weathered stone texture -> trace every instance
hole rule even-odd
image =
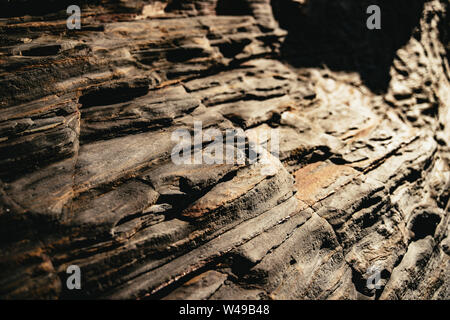
[[[450,12],[447,0],[413,1],[305,0],[73,1],[82,7],[82,30],[66,29],[66,1],[0,1],[0,298],[43,298],[288,299],[450,299],[449,159],[450,115]],[[245,145],[262,143],[251,138],[263,134],[270,140],[275,129],[279,134],[279,159],[260,149],[257,161],[231,164],[175,164],[170,157],[177,142],[171,139],[176,129],[194,130],[194,122],[201,121],[204,129],[240,129],[248,135]],[[65,284],[67,266],[76,264],[82,269],[82,290],[67,291]],[[382,30],[367,30],[365,9],[372,3],[382,7]],[[380,290],[365,286],[375,267],[381,274]],[[195,146],[200,155],[208,152],[206,143]]]

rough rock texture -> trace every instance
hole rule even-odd
[[[448,1],[284,0],[58,1],[0,0],[0,298],[79,298],[250,299],[450,299],[449,157],[450,115],[450,71],[449,64],[450,14]],[[229,164],[175,164],[170,156],[177,143],[171,133],[184,128],[194,132],[194,121],[202,121],[203,129],[245,129],[247,149],[262,142],[253,137],[279,132],[279,159],[259,148],[257,162],[246,161]],[[75,2],[82,7],[82,30],[67,30],[65,9]],[[366,29],[368,4],[379,4],[382,10],[382,30]],[[82,272],[82,290],[66,290],[67,266],[78,265]],[[380,289],[367,287],[375,267],[381,273]],[[194,141],[194,154],[208,155],[208,142]]]

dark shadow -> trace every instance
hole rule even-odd
[[[78,5],[83,10],[87,7],[101,5],[105,8],[118,8],[123,13],[129,12],[130,13],[138,12],[142,10],[142,6],[137,5],[133,6],[127,5],[126,1],[122,2],[118,0],[111,1],[99,0],[22,0],[0,0],[0,18],[18,17],[22,17],[27,15],[41,18],[43,20],[47,20],[63,16],[67,16],[66,9],[72,5]]]
[[[237,16],[252,15],[253,12],[247,0],[217,0],[215,10],[217,15],[230,16]],[[168,0],[168,4],[165,9],[165,12],[170,12],[183,11],[187,12],[194,9],[200,11],[202,10],[202,2],[197,0]],[[214,4],[214,0],[210,2]]]
[[[444,17],[440,20],[439,27],[439,34],[441,42],[443,43],[446,49],[447,60],[450,61],[450,12],[449,14],[450,6],[450,2],[448,1],[444,4],[445,6],[445,13]]]
[[[424,238],[429,235],[434,236],[437,225],[441,222],[441,217],[435,213],[426,211],[412,218],[410,229],[413,233],[412,239],[415,241]]]
[[[415,31],[419,24],[425,0],[307,0],[303,1],[283,0],[271,0],[274,16],[282,28],[288,31],[288,35],[281,49],[282,58],[295,67],[319,67],[325,65],[333,71],[355,71],[359,73],[363,82],[373,91],[379,93],[386,92],[390,81],[389,71],[397,50],[406,44],[412,36],[421,36]],[[375,4],[381,8],[381,30],[369,30],[366,25],[367,20],[371,15],[366,13],[368,6]]]
[[[77,0],[48,0],[44,1],[26,0],[0,0],[0,17],[18,17],[27,15],[36,16],[40,16],[64,10],[66,10],[68,6],[73,5],[78,5],[80,6],[86,3],[99,3],[100,0],[95,1]]]
[[[217,3],[216,10],[216,14],[219,15],[239,16],[248,15],[252,15],[252,10],[246,0],[219,0]]]

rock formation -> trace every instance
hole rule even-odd
[[[0,0],[0,298],[5,299],[105,298],[128,299],[450,299],[449,167],[450,107],[450,13],[448,0],[327,0],[132,0],[62,1]],[[241,130],[246,133],[244,162],[177,164],[171,160],[176,142],[173,133],[183,129],[195,135],[194,124],[201,121],[203,130]],[[272,145],[275,131],[279,141],[278,157],[259,147],[256,161],[249,161],[252,147],[265,143],[253,137],[265,136]],[[382,30],[368,30],[366,9],[372,3],[382,7]],[[81,30],[68,30],[66,7],[72,3],[81,6]],[[81,271],[82,290],[67,290],[68,266],[77,264]],[[204,157],[210,141],[193,142],[192,151]],[[376,271],[380,279],[377,287],[369,286]]]

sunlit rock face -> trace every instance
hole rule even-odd
[[[0,298],[5,299],[27,298],[212,299],[450,299],[449,188],[450,86],[448,1],[273,0],[57,1],[0,1]],[[373,3],[381,8],[381,30],[368,30],[366,8]],[[68,30],[66,6],[74,4],[81,8],[81,29]],[[174,151],[186,146],[173,137],[180,132],[188,137],[187,146],[192,161],[175,162]],[[77,265],[81,272],[81,290],[69,290],[67,267]],[[215,157],[221,146],[241,157],[227,162]],[[226,144],[229,132],[240,132],[243,144]],[[215,132],[214,139],[199,135],[198,124],[204,133]]]

